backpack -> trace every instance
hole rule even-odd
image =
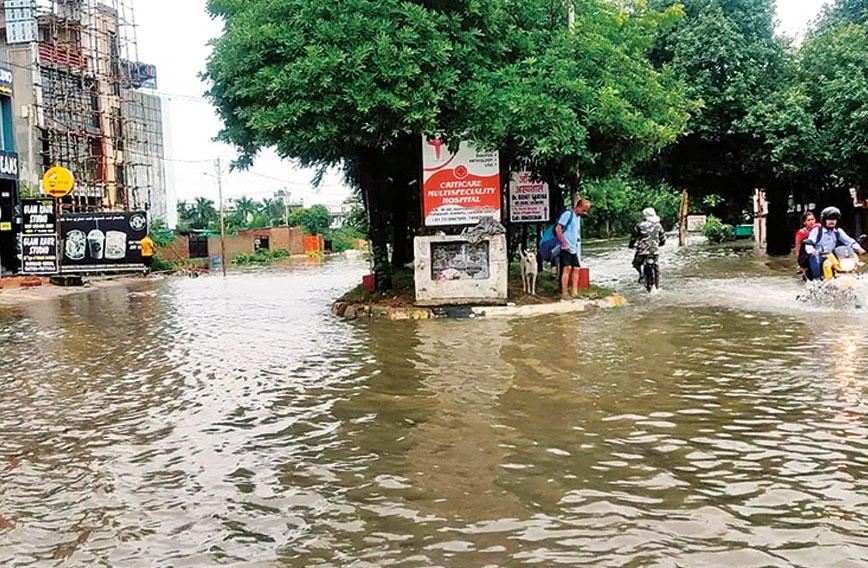
[[[539,252],[543,261],[552,261],[559,257],[561,250],[561,243],[555,233],[555,228],[557,223],[546,228],[539,242]],[[568,222],[564,227],[564,232],[570,227],[576,214],[572,213]]]

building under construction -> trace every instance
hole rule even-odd
[[[161,100],[147,91],[156,87],[156,69],[139,62],[132,0],[6,0],[3,20],[5,60],[13,70],[15,90],[14,130],[20,162],[21,193],[39,193],[42,175],[51,166],[62,165],[74,172],[77,183],[74,193],[65,199],[64,208],[71,211],[148,209],[153,219],[166,219],[167,211]]]

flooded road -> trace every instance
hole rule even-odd
[[[589,260],[595,280],[627,291],[633,304],[626,309],[532,319],[361,323],[337,321],[329,315],[330,300],[359,280],[366,266],[348,261],[281,267],[217,278],[155,282],[129,289],[113,289],[0,312],[0,426],[0,564],[94,566],[516,566],[520,565],[667,566],[864,566],[868,553],[868,316],[805,306],[793,302],[799,286],[787,264],[756,257],[746,248],[667,250],[663,258],[663,293],[653,298],[638,294],[625,250],[592,246]]]

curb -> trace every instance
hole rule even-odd
[[[627,306],[627,301],[623,296],[616,294],[606,298],[591,300],[581,300],[519,306],[513,305],[428,308],[412,307],[390,307],[340,302],[334,303],[330,311],[336,316],[350,321],[360,319],[374,319],[394,321],[401,321],[435,319],[466,319],[486,317],[528,317],[585,312],[591,309],[607,309]]]

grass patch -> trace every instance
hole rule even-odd
[[[393,272],[392,277],[392,288],[388,290],[378,290],[369,295],[360,284],[339,298],[338,302],[353,304],[373,304],[391,307],[412,307],[415,302],[415,293],[414,272],[408,268]]]
[[[521,268],[519,263],[514,263],[510,266],[509,281],[509,301],[519,305],[545,304],[560,300],[560,284],[556,275],[549,270],[547,265],[537,278],[536,287],[537,294],[533,296],[524,292],[521,276]],[[614,296],[615,291],[592,284],[588,290],[579,290],[579,298],[593,300]]]

